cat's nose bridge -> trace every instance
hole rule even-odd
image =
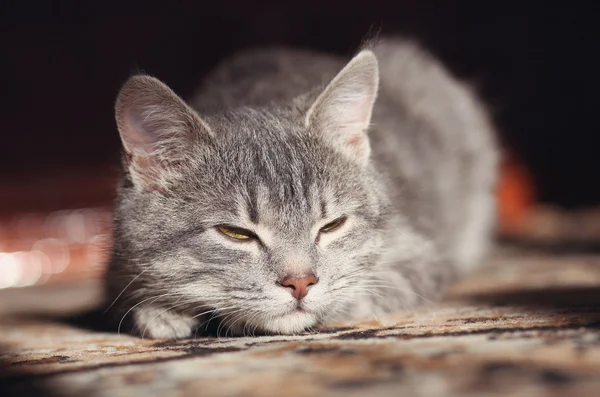
[[[279,246],[279,251],[276,256],[273,257],[279,277],[282,278],[288,276],[299,276],[314,272],[314,259],[309,249],[300,243],[287,242],[285,245],[283,244]]]

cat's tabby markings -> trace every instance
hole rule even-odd
[[[497,154],[493,130],[485,110],[468,87],[456,80],[430,55],[411,42],[388,38],[363,49],[349,62],[324,54],[288,49],[257,49],[238,54],[218,67],[188,104],[155,77],[134,75],[120,91],[116,105],[116,118],[124,149],[124,173],[116,205],[113,252],[107,276],[107,304],[120,327],[151,338],[180,338],[203,334],[207,324],[217,321],[220,334],[297,333],[324,322],[374,317],[440,298],[447,284],[480,262],[490,239],[493,223]]]

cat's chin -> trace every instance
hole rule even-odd
[[[317,324],[318,320],[316,316],[310,313],[298,311],[296,312],[273,318],[265,319],[260,321],[256,325],[264,332],[270,334],[298,334]]]

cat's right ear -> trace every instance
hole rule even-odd
[[[118,95],[115,107],[116,120],[122,143],[127,155],[127,165],[134,184],[139,189],[158,189],[164,184],[164,175],[171,173],[178,163],[185,158],[190,146],[196,142],[205,139],[212,134],[207,124],[181,99],[168,87],[157,79],[147,75],[138,75],[130,78],[121,89]]]
[[[363,50],[357,55],[343,68],[318,97],[306,114],[305,122],[306,126],[315,128],[335,147],[350,159],[362,165],[367,163],[370,153],[369,139],[367,135],[373,108],[377,95],[379,80],[378,62],[376,56],[369,50]]]

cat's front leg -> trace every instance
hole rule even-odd
[[[181,339],[191,337],[198,324],[198,320],[190,316],[167,310],[163,307],[153,306],[146,306],[146,307],[134,309],[133,316],[137,333],[143,338],[162,339]]]
[[[350,310],[346,311],[345,317],[335,320],[350,321],[376,321],[385,326],[393,325],[398,314],[411,313],[414,308],[424,306],[439,301],[453,277],[452,271],[448,265],[438,260],[423,261],[409,263],[403,263],[396,268],[374,273],[359,285],[360,291],[352,305]]]

